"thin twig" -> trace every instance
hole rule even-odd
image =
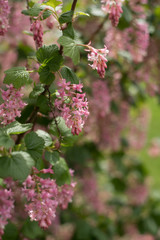
[[[76,6],[78,0],[73,0],[72,6],[71,9],[74,13]]]
[[[56,127],[57,130],[59,135],[59,142],[61,143],[63,139],[63,138],[60,131],[58,124],[58,122],[56,118],[55,110],[52,104],[51,95],[49,88],[48,86],[47,90],[48,92],[48,96],[49,104],[53,117]]]

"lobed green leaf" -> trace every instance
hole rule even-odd
[[[42,154],[45,144],[44,139],[37,134],[36,132],[31,132],[27,134],[24,138],[25,143],[27,150],[27,152],[31,155],[34,160],[39,160],[41,158]]]
[[[16,88],[20,88],[22,86],[26,85],[26,82],[27,84],[30,78],[29,72],[27,71],[25,67],[14,67],[5,71],[6,77],[5,75],[4,82],[6,84],[14,84],[12,85]]]
[[[63,50],[64,54],[65,55],[71,58],[73,62],[75,65],[79,63],[80,59],[79,45],[78,47],[77,44],[74,40],[70,38],[65,36],[61,36],[58,40],[58,43],[62,45],[63,46]]]
[[[34,165],[34,161],[28,152],[20,151],[18,152],[12,152],[10,157],[6,156],[2,157],[0,157],[0,167],[1,165],[0,172],[0,177],[2,178],[11,177],[15,180],[17,180],[24,181],[31,171],[31,169]]]

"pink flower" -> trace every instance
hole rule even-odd
[[[41,178],[35,174],[38,173],[38,170],[34,168],[33,170],[35,175],[31,176],[29,175],[28,177],[23,184],[23,188],[22,190],[24,195],[27,199],[29,203],[25,205],[25,209],[28,213],[32,221],[38,221],[41,228],[48,228],[50,224],[51,225],[52,221],[55,217],[56,209],[58,205],[57,196],[58,192],[58,188],[56,183],[55,180],[49,178],[45,179]],[[47,172],[45,171],[40,171],[43,172]]]
[[[121,13],[123,13],[122,6],[122,4],[123,0],[103,0],[101,1],[102,5],[102,10],[107,13],[109,13],[109,19],[111,20],[112,24],[112,25],[116,27],[118,25],[120,16],[121,16]]]
[[[0,105],[0,116],[1,124],[6,125],[14,121],[16,117],[20,117],[21,115],[21,109],[26,105],[21,99],[23,95],[21,92],[21,89],[17,90],[19,89],[14,88],[12,84],[10,85],[6,85],[6,86],[8,89],[6,91],[1,89],[2,94],[2,98],[4,101],[5,102]]]
[[[134,27],[132,27],[125,29],[124,36],[124,37],[127,41],[127,43],[125,47],[127,51],[129,51],[131,54],[133,59],[136,63],[141,62],[142,62],[144,58],[147,54],[147,50],[149,45],[149,35],[148,24],[145,22],[140,22],[136,21]]]
[[[127,195],[129,199],[129,200],[132,204],[137,206],[141,205],[145,203],[148,197],[148,190],[146,185],[142,184],[138,184],[134,186],[129,188],[127,191]]]
[[[13,194],[11,190],[4,189],[0,188],[0,239],[4,232],[5,224],[6,226],[8,222],[8,219],[12,218],[11,217],[11,212],[14,207],[13,202],[14,204],[13,198]]]
[[[8,21],[8,16],[10,12],[10,9],[8,5],[8,0],[0,0],[0,35],[4,35],[6,33],[9,26]]]
[[[22,191],[27,200],[27,204],[25,205],[25,209],[28,213],[31,220],[32,221],[38,221],[40,227],[44,228],[48,228],[49,227],[56,216],[56,210],[58,206],[58,205],[63,209],[67,208],[69,202],[71,202],[74,192],[74,188],[76,183],[72,182],[71,182],[70,186],[69,184],[65,184],[59,187],[54,179],[46,178],[42,178],[37,175],[37,174],[41,173],[42,174],[48,173],[53,174],[53,169],[52,171],[51,167],[48,169],[43,169],[39,171],[35,168],[33,168],[33,176],[29,175],[23,184],[23,186]],[[73,174],[72,170],[70,174]]]
[[[33,33],[33,37],[37,47],[40,48],[38,47],[42,47],[43,43],[43,30],[40,20],[38,20],[34,21],[31,25],[31,28],[30,29]]]
[[[120,14],[124,12],[123,11],[120,4],[119,3],[117,4],[118,3],[112,5],[110,10],[109,19],[111,20],[112,24],[112,25],[116,27],[118,25],[120,16],[122,15]]]
[[[68,207],[68,203],[71,202],[72,202],[72,198],[74,193],[74,189],[76,184],[77,183],[73,182],[70,185],[66,184],[65,184],[62,186],[60,191],[59,192],[58,198],[59,204],[62,209],[66,209]]]
[[[61,87],[58,91],[59,94],[57,99],[55,101],[55,107],[59,110],[61,111],[61,116],[63,117],[68,128],[71,128],[71,131],[73,135],[77,135],[81,132],[85,122],[89,114],[88,109],[88,105],[87,98],[85,98],[85,94],[81,94],[83,85],[81,84],[72,84],[64,79],[63,79],[57,84]]]
[[[92,61],[93,63],[91,66],[89,63],[89,67],[90,66],[94,69],[96,69],[101,78],[104,78],[105,76],[105,70],[107,67],[106,63],[108,60],[107,61],[106,57],[109,51],[105,45],[103,49],[96,49],[91,46],[90,47],[91,43],[91,41],[87,46],[86,44],[87,49],[85,50],[89,52],[88,57],[88,61]]]

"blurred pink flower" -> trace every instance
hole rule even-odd
[[[9,27],[8,16],[10,12],[10,8],[8,4],[8,0],[0,0],[0,35],[2,35],[3,36],[7,31]]]

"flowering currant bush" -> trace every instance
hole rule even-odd
[[[75,240],[118,240],[122,239],[145,240],[159,240],[159,207],[157,201],[150,195],[145,167],[137,158],[139,152],[145,145],[150,114],[144,103],[149,96],[159,96],[160,88],[158,77],[159,65],[159,35],[156,31],[159,27],[159,7],[155,1],[151,2],[146,0],[106,0],[88,1],[71,0],[67,1],[57,0],[0,0],[0,151],[0,240],[56,239]],[[155,156],[159,150],[151,149],[150,153]]]

